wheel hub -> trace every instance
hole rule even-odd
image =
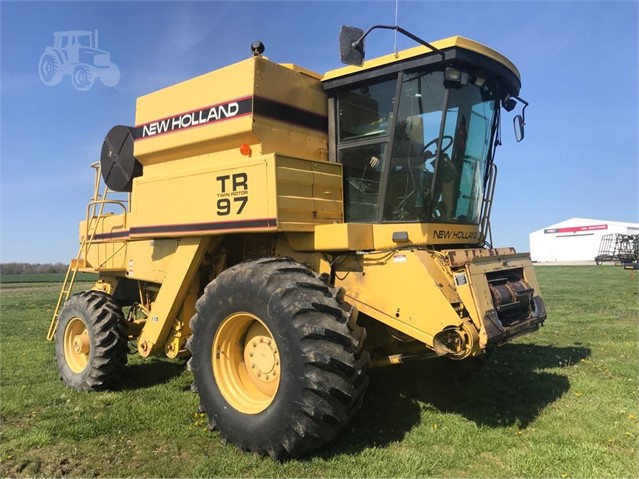
[[[67,364],[73,373],[80,373],[85,369],[89,361],[90,347],[90,342],[87,328],[84,322],[79,317],[74,317],[68,323],[65,328],[63,341],[64,347],[64,354]]]
[[[260,318],[250,313],[239,312],[226,317],[220,325],[213,341],[212,358],[214,377],[222,395],[230,405],[239,411],[248,414],[257,414],[266,409],[274,399],[280,383],[281,370],[279,350],[273,335]]]
[[[72,343],[73,345],[73,349],[76,353],[81,354],[88,354],[89,350],[89,346],[88,333],[85,331],[84,333],[74,336]]]
[[[261,323],[255,322],[251,327],[247,333],[244,349],[244,356],[245,364],[250,365],[251,379],[255,384],[259,388],[268,394],[268,389],[260,386],[277,381],[280,373],[280,366],[278,352],[276,348],[275,343],[266,329]]]

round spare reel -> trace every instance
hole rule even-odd
[[[108,188],[114,191],[121,192],[131,192],[133,179],[142,175],[142,166],[138,160],[133,155],[134,148],[133,127],[118,125],[112,128],[107,134],[102,145],[100,161],[102,177]]]

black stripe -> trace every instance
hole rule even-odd
[[[254,96],[253,114],[275,120],[293,124],[326,133],[328,129],[328,118],[320,114],[301,109],[266,98]]]
[[[93,240],[101,240],[110,239],[125,238],[129,236],[129,231],[123,231],[121,232],[120,232],[96,234],[93,236]]]
[[[274,218],[263,219],[235,221],[204,223],[169,225],[146,226],[140,227],[133,227],[130,229],[131,235],[145,235],[157,233],[165,234],[168,233],[173,233],[209,231],[229,229],[243,229],[252,228],[273,227],[277,225],[277,220]]]

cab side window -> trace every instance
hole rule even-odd
[[[381,178],[386,158],[393,112],[396,87],[396,77],[371,84],[362,85],[337,93],[337,103],[338,161],[344,165],[344,189],[345,221],[350,222],[379,222]]]

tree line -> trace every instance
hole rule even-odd
[[[19,263],[14,262],[10,263],[0,263],[0,274],[6,275],[27,274],[37,274],[60,273],[66,273],[68,265],[63,263],[48,263],[44,264],[38,263]]]

